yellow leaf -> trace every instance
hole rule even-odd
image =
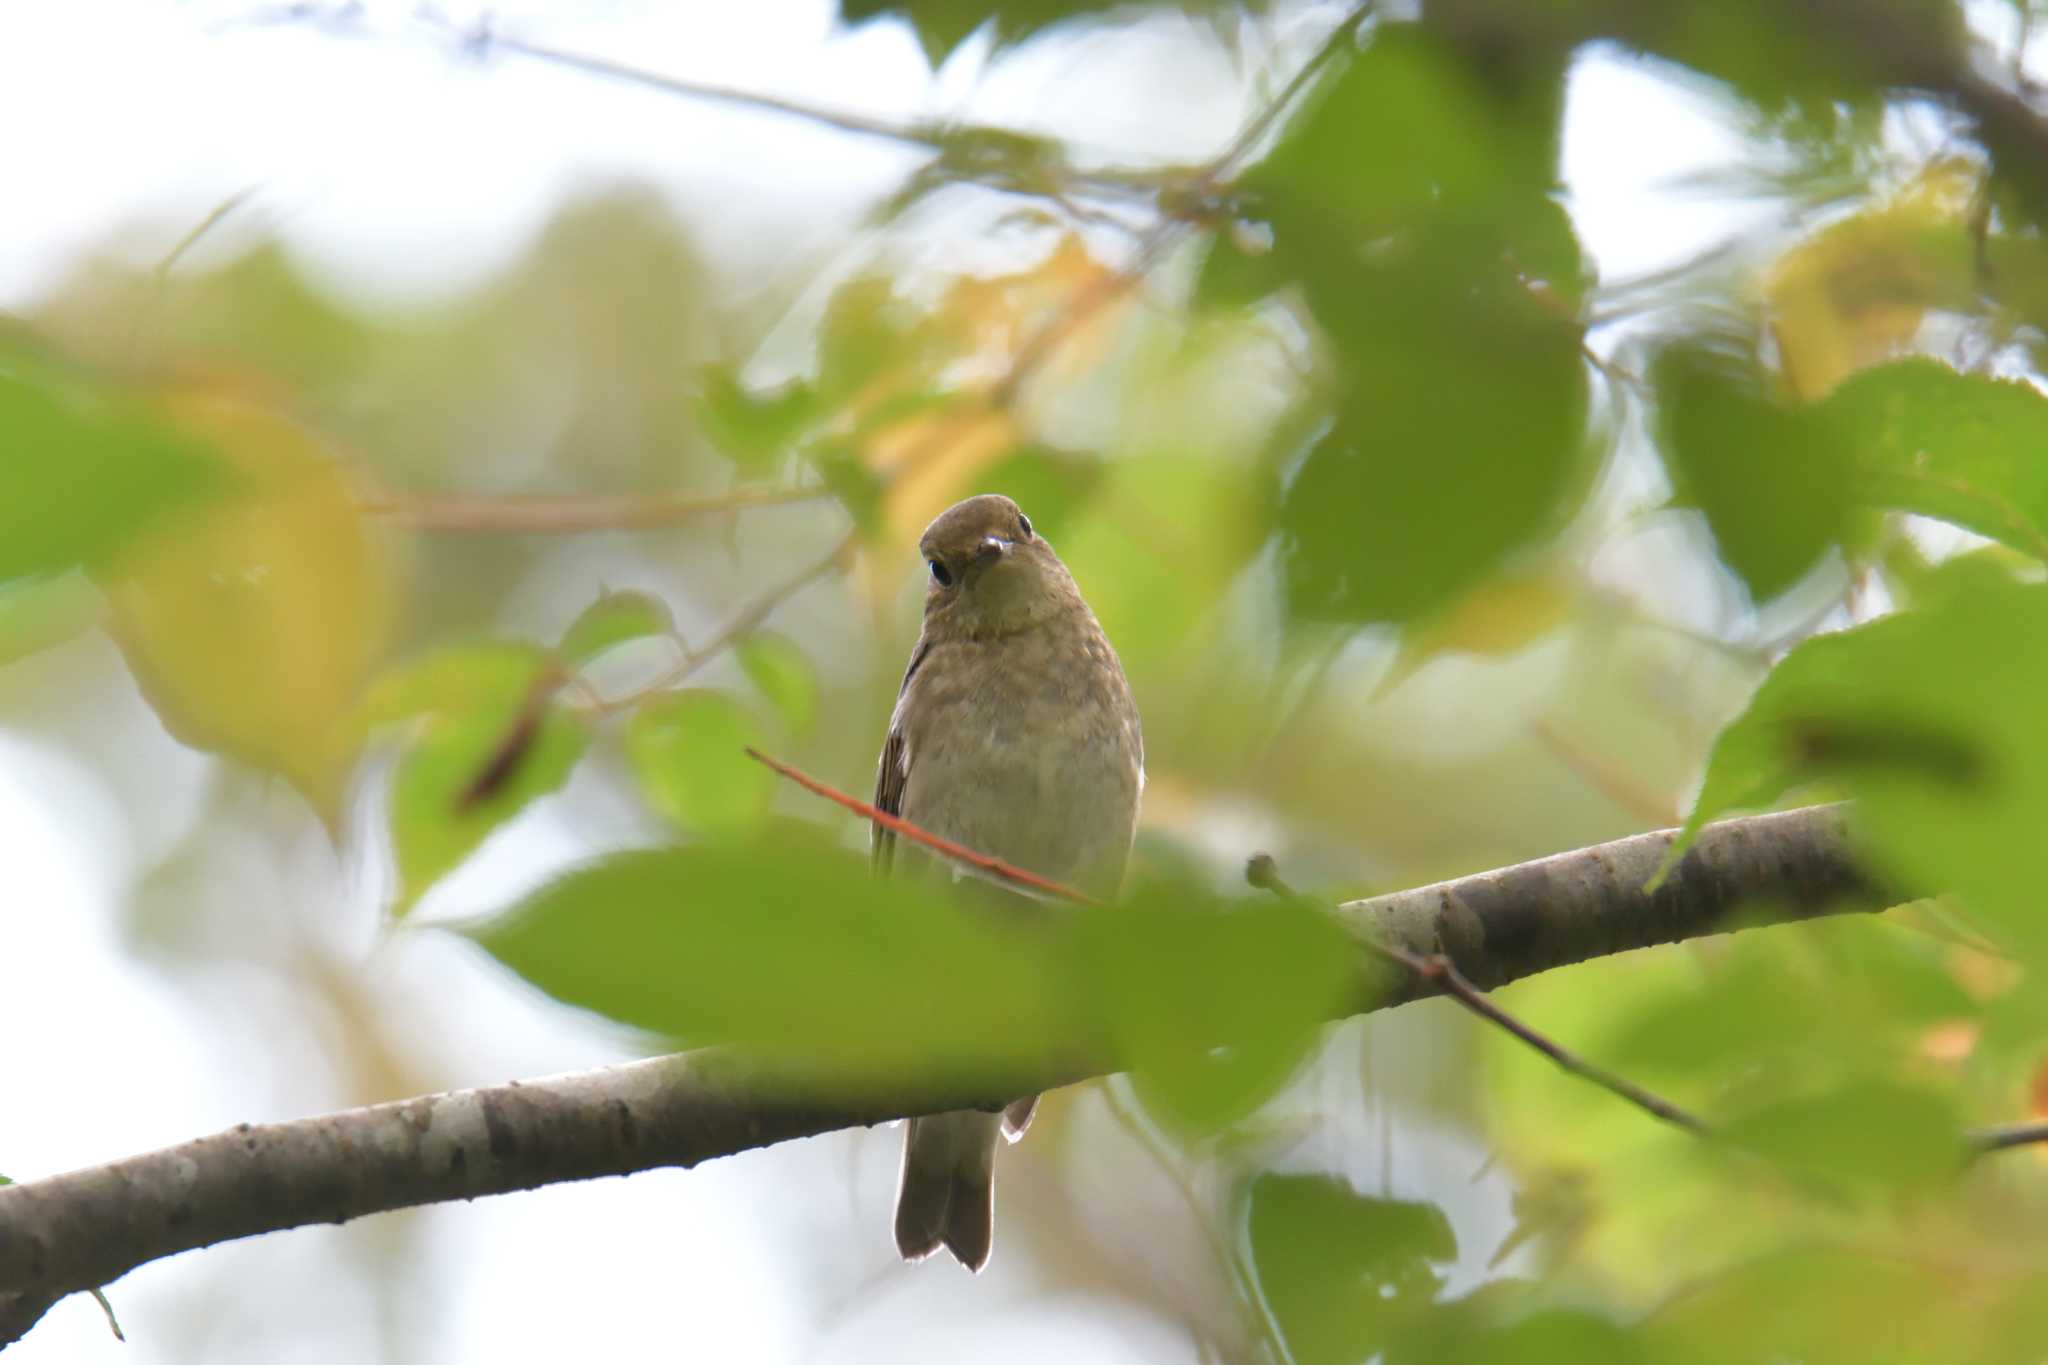
[[[1384,696],[1441,653],[1459,653],[1501,657],[1516,653],[1563,625],[1579,599],[1573,582],[1553,569],[1501,575],[1479,585],[1403,638],[1398,656],[1374,693]]]
[[[928,522],[953,502],[977,492],[976,477],[1008,456],[1026,439],[1010,394],[1001,390],[1021,362],[1031,365],[1034,378],[1085,373],[1106,345],[1121,288],[1118,273],[1092,256],[1079,238],[1069,234],[1044,259],[1023,271],[992,277],[963,277],[952,284],[928,319],[930,329],[956,357],[946,369],[960,397],[947,407],[920,409],[869,428],[859,442],[860,460],[883,480],[881,543],[872,545],[862,574],[871,595],[885,598],[902,579],[912,547]],[[883,373],[862,394],[861,407],[873,412],[917,386],[919,373]]]
[[[238,477],[233,490],[139,539],[103,575],[113,631],[144,693],[169,731],[182,742],[278,773],[300,790],[332,825],[353,746],[346,722],[359,691],[387,643],[396,581],[387,546],[363,521],[354,480],[312,433],[266,405],[216,389],[173,393],[166,403],[171,419],[212,444]]]
[[[1969,225],[1982,184],[1981,168],[1966,159],[1952,158],[1932,163],[1898,192],[1807,237],[1780,257],[1767,273],[1762,289],[1791,389],[1802,399],[1817,400],[1859,368],[1896,356],[1911,343],[1929,309],[1968,306],[1974,287],[1974,252]]]

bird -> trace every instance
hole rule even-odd
[[[1132,849],[1145,776],[1140,717],[1119,658],[1062,560],[1012,499],[985,493],[957,503],[932,520],[918,543],[929,575],[920,634],[905,670],[878,763],[875,807],[952,841],[1106,901],[1115,896]],[[908,1120],[894,1226],[896,1245],[905,1261],[922,1261],[943,1246],[971,1272],[988,1262],[993,1238],[993,1167],[998,1138],[1019,1139],[1037,1102],[1032,1095],[993,1113],[969,1109]],[[871,856],[878,875],[930,875],[943,864],[876,824]]]

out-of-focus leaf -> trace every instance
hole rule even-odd
[[[1970,1347],[1978,1331],[1971,1319],[1983,1311],[1975,1295],[1958,1295],[1951,1269],[1890,1251],[1820,1248],[1763,1256],[1680,1295],[1645,1323],[1644,1336],[1653,1359],[1679,1365],[1715,1365],[1734,1360],[1796,1360],[1805,1365],[1906,1365],[1910,1362],[2019,1359],[2015,1356],[1979,1354]]]
[[[373,727],[413,719],[391,783],[390,823],[400,882],[397,913],[404,914],[432,884],[463,861],[486,837],[537,798],[560,787],[588,745],[588,723],[554,699],[559,680],[557,663],[538,646],[512,642],[484,642],[445,649],[381,677],[362,707],[362,722]]]
[[[1827,1093],[1777,1101],[1729,1119],[1721,1134],[1738,1152],[1759,1152],[1795,1171],[1834,1186],[1889,1195],[1953,1178],[1958,1168],[1962,1123],[1955,1104],[1926,1088],[1873,1080]]]
[[[1668,350],[1658,364],[1653,380],[1659,397],[1659,441],[1678,501],[1698,507],[1706,518],[1723,562],[1746,583],[1755,599],[1762,602],[1789,588],[1849,533],[1849,462],[1832,428],[1805,411],[1772,401],[1763,391],[1757,372],[1702,347]]]
[[[1257,550],[1266,528],[1262,491],[1253,472],[1239,465],[1166,456],[1118,460],[1105,471],[1102,484],[1055,546],[1127,665],[1134,672],[1183,648],[1213,621],[1216,602]]]
[[[782,831],[755,844],[725,842],[619,855],[567,875],[471,934],[504,964],[555,998],[653,1035],[692,1045],[744,1043],[814,1060],[823,1070],[851,1081],[868,1067],[884,1070],[917,1064],[936,1074],[986,1075],[998,1094],[1005,1066],[1040,1064],[1072,1040],[1071,973],[1059,971],[1059,920],[1029,913],[989,914],[948,900],[932,879],[876,879],[861,858],[817,834]]]
[[[1500,574],[1459,597],[1440,612],[1423,621],[1403,637],[1399,654],[1376,690],[1382,693],[1392,690],[1431,659],[1443,654],[1469,654],[1498,657],[1515,654],[1563,625],[1580,598],[1575,584],[1555,567]]]
[[[2031,952],[2048,949],[2048,928],[2037,911],[2038,889],[2048,877],[2048,848],[2037,835],[2048,815],[2048,711],[2034,702],[2048,691],[2048,588],[2029,585],[1989,590],[1807,641],[1782,660],[1714,746],[1703,785],[1674,856],[1705,821],[1735,808],[1765,806],[1793,789],[1820,783],[1857,799],[1856,816],[1871,857],[1908,887],[1954,892]]]
[[[186,393],[166,409],[185,430],[214,444],[236,475],[233,491],[134,540],[98,574],[110,607],[110,626],[142,688],[166,728],[183,742],[280,773],[332,823],[351,754],[346,721],[385,645],[395,608],[396,575],[386,542],[364,521],[355,480],[312,433],[274,410],[222,393]]]
[[[869,1067],[984,1080],[999,1097],[1006,1078],[1043,1081],[1045,1066],[1111,1059],[1143,1069],[1154,1058],[1179,1059],[1211,1043],[1284,1037],[1301,1031],[1303,1019],[1335,1008],[1325,983],[1351,964],[1342,932],[1311,910],[1271,906],[1219,911],[1199,899],[1115,910],[1040,904],[971,880],[956,898],[938,877],[872,878],[863,858],[818,835],[777,825],[753,841],[725,840],[614,857],[563,878],[472,934],[509,967],[557,998],[650,1033],[696,1045],[731,1043],[770,1048],[849,1079]]]
[[[62,572],[82,564],[95,567],[172,511],[191,508],[230,489],[234,473],[202,434],[10,346],[0,350],[0,502],[0,579]]]
[[[1887,585],[1904,604],[1926,608],[1947,599],[2039,580],[2043,561],[1998,543],[1930,561],[1910,538],[1900,537],[1889,544],[1881,562]]]
[[[1457,1258],[1457,1244],[1448,1218],[1433,1204],[1371,1198],[1342,1182],[1325,1176],[1262,1174],[1248,1188],[1247,1238],[1259,1291],[1286,1343],[1289,1358],[1303,1365],[1355,1365],[1381,1351],[1396,1333],[1428,1316],[1447,1281],[1443,1267]]]
[[[1290,284],[1328,341],[1336,408],[1296,469],[1285,470],[1277,533],[1290,610],[1300,618],[1349,622],[1406,621],[1438,608],[1494,571],[1504,558],[1556,523],[1585,468],[1587,385],[1575,310],[1582,269],[1571,227],[1553,199],[1558,109],[1548,83],[1483,81],[1447,41],[1418,25],[1384,25],[1367,49],[1343,64],[1269,156],[1243,178],[1244,202],[1271,228],[1271,249],[1250,260],[1220,240],[1205,264],[1202,297],[1236,302]]]
[[[744,750],[760,742],[752,714],[732,698],[716,691],[694,690],[656,696],[638,706],[625,732],[626,749],[641,790],[654,809],[687,832],[732,838],[754,831],[765,818],[776,778],[767,768],[748,757]]]
[[[886,276],[860,276],[840,286],[828,304],[819,326],[816,392],[827,407],[838,408],[856,400],[884,373],[901,368],[921,372],[923,359],[919,351],[917,320],[906,302],[896,296],[892,281]]]
[[[1631,1365],[1652,1361],[1633,1330],[1597,1313],[1580,1307],[1530,1306],[1536,1295],[1513,1281],[1492,1281],[1462,1299],[1444,1304],[1436,1311],[1418,1316],[1402,1330],[1395,1331],[1384,1355],[1385,1365],[1426,1365],[1447,1361],[1483,1361],[1490,1365]]]
[[[700,412],[707,437],[716,448],[748,473],[765,473],[782,466],[793,453],[804,433],[824,415],[824,407],[809,385],[795,381],[772,393],[758,394],[746,390],[724,367],[708,367],[702,374]]]
[[[1822,229],[1787,251],[1772,267],[1763,285],[1785,374],[1801,399],[1819,399],[1862,367],[1894,357],[1913,340],[1928,310],[1970,308],[1976,302],[1976,250],[1969,224],[1973,204],[1983,188],[1983,167],[1964,158],[1935,161],[1896,194]]]
[[[800,738],[808,734],[818,713],[818,677],[808,657],[794,641],[776,632],[756,631],[735,646],[735,656],[752,683],[773,706],[792,735]]]
[[[0,666],[71,638],[91,628],[98,621],[104,600],[83,574],[76,571],[0,583]]]
[[[1912,359],[1870,369],[1842,384],[1817,409],[1822,420],[1853,456],[1858,496],[1869,503],[1944,519],[2040,559],[2048,559],[2048,463],[2040,454],[2048,445],[2048,397],[2024,381],[1961,373],[1931,359]]]
[[[985,24],[992,25],[995,44],[1004,46],[1022,42],[1044,28],[1082,16],[1101,14],[1114,8],[1113,0],[840,0],[840,12],[844,20],[853,25],[884,16],[898,16],[912,27],[931,65],[937,69],[959,45]]]
[[[1357,978],[1356,949],[1330,916],[1298,904],[1257,902],[1220,910],[1202,910],[1203,896],[1192,884],[1143,883],[1114,911],[1082,917],[1077,926],[1096,980],[1117,983],[1102,1003],[1120,1057],[1137,1076],[1139,1097],[1168,1127],[1191,1135],[1212,1132],[1247,1115],[1282,1086],[1309,1051],[1319,1027],[1337,1014]]]
[[[558,648],[559,655],[572,666],[580,667],[619,646],[639,640],[670,635],[674,629],[673,615],[665,601],[651,594],[630,590],[607,592],[585,609],[567,629]]]

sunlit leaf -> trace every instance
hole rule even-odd
[[[791,734],[800,738],[808,734],[817,716],[819,683],[815,669],[802,649],[792,639],[774,632],[758,631],[748,636],[735,647],[736,658],[749,679],[774,708]]]
[[[376,727],[412,719],[392,780],[388,817],[401,885],[397,911],[403,914],[442,876],[456,867],[493,832],[537,798],[560,787],[588,745],[588,723],[556,700],[560,677],[555,661],[538,647],[519,643],[484,642],[445,649],[381,677],[363,707],[363,722]]]
[[[213,442],[237,478],[232,493],[160,526],[113,557],[99,577],[109,603],[111,628],[146,695],[168,730],[186,743],[277,772],[294,784],[331,821],[351,755],[346,720],[386,642],[395,606],[396,578],[388,546],[360,513],[357,483],[313,433],[273,410],[225,393],[190,392],[176,397],[167,409],[183,429]]]
[[[688,832],[731,837],[758,829],[766,814],[776,778],[770,771],[747,756],[745,749],[760,742],[752,714],[729,696],[715,691],[695,690],[657,696],[638,706],[627,728],[625,743],[640,788],[656,811]]]
[[[1807,411],[1770,400],[1754,367],[1702,347],[1667,351],[1653,374],[1659,402],[1658,439],[1678,502],[1695,506],[1705,515],[1722,561],[1745,581],[1756,600],[1766,600],[1789,588],[1849,532],[1849,462],[1833,428]]]
[[[2048,445],[2048,396],[2025,381],[1961,373],[1935,360],[1915,359],[1866,370],[1840,386],[1817,410],[1832,434],[1852,452],[1858,496],[1869,503],[1944,519],[2040,559],[2048,559],[2048,462],[2040,454]]]
[[[1818,399],[1860,368],[1895,356],[1914,339],[1928,310],[1967,308],[1976,301],[1976,250],[1968,223],[1984,180],[1981,166],[1965,158],[1950,158],[1933,163],[1896,194],[1823,228],[1779,257],[1763,283],[1784,370],[1799,397]]]
[[[635,591],[606,592],[582,612],[564,633],[558,652],[568,664],[579,667],[626,643],[672,634],[674,619],[666,602],[651,594]]]

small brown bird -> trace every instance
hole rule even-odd
[[[1062,562],[1009,497],[983,494],[958,503],[933,520],[919,543],[930,573],[921,634],[907,667],[880,758],[875,805],[945,838],[1102,898],[1115,894],[1132,846],[1144,774],[1140,720],[1119,660]],[[896,1243],[905,1260],[920,1260],[944,1245],[971,1271],[984,1267],[992,1245],[994,1156],[999,1132],[1014,1142],[1028,1122],[1037,1097],[1027,1097],[998,1114],[958,1111],[909,1121],[895,1221]],[[925,854],[876,827],[872,854],[878,872],[933,866]]]

